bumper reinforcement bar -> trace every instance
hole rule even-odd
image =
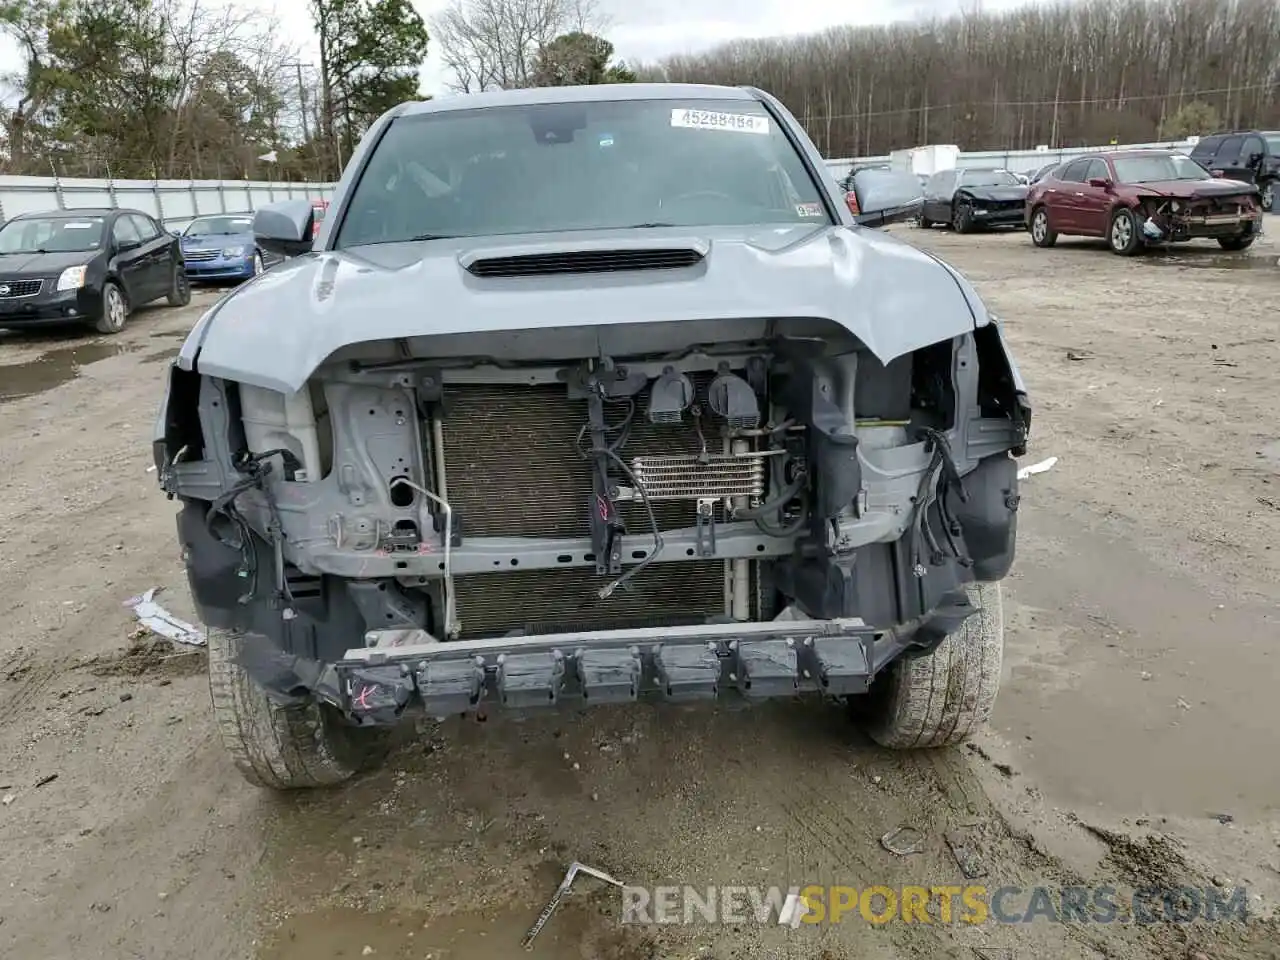
[[[341,710],[359,724],[393,723],[410,705],[420,705],[430,715],[442,716],[468,712],[491,704],[514,708],[546,707],[571,699],[585,705],[624,703],[653,697],[679,702],[711,700],[730,692],[751,699],[786,697],[804,693],[838,696],[865,693],[873,675],[873,646],[891,635],[853,620],[797,621],[572,633],[439,643],[420,630],[371,631],[366,637],[368,647],[350,650],[335,666]]]

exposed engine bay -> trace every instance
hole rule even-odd
[[[274,637],[281,650],[322,663],[423,651],[581,636],[625,639],[631,632],[758,624],[775,632],[826,620],[869,632],[849,640],[861,649],[875,631],[885,631],[884,663],[912,643],[926,649],[964,617],[963,584],[1002,578],[1012,563],[1017,497],[1012,458],[1024,445],[1030,418],[995,323],[883,364],[844,332],[781,333],[775,323],[768,338],[724,335],[677,346],[681,323],[650,334],[650,352],[554,361],[459,352],[426,358],[409,344],[362,344],[332,358],[294,395],[174,370],[161,469],[164,488],[187,503],[179,519],[194,595],[205,619]],[[860,690],[874,670],[874,657],[848,668]],[[472,697],[480,680],[464,680]]]
[[[1155,242],[1176,242],[1198,238],[1250,236],[1261,229],[1262,213],[1255,194],[1242,193],[1235,195],[1182,198],[1152,197],[1142,199],[1140,211],[1144,239]]]

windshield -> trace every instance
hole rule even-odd
[[[1181,180],[1199,180],[1208,179],[1209,175],[1205,168],[1187,156],[1171,154],[1166,156],[1150,156],[1119,158],[1112,159],[1118,181],[1122,183],[1138,184],[1142,183]]]
[[[236,234],[246,234],[252,232],[252,219],[245,217],[212,217],[193,221],[183,233],[187,236],[227,235]]]
[[[85,252],[97,249],[101,246],[104,233],[104,217],[49,217],[11,220],[0,229],[0,254],[70,252]]]
[[[967,187],[974,186],[1016,186],[1021,183],[1013,174],[1007,171],[993,170],[970,170],[961,172],[959,185]]]
[[[831,223],[817,186],[794,147],[759,103],[750,101],[632,100],[530,105],[426,114],[396,119],[379,142],[353,192],[336,241],[337,247],[449,236],[482,236],[632,227]]]

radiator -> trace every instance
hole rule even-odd
[[[578,453],[577,437],[588,417],[586,400],[570,400],[563,385],[537,386],[462,386],[449,388],[443,432],[448,491],[451,506],[462,519],[464,534],[480,536],[589,537],[588,512],[592,497],[591,464]],[[645,416],[647,390],[639,395],[629,441],[618,453],[623,461],[700,453],[700,444],[690,415],[679,425],[652,426]],[[651,504],[662,530],[696,525],[694,503],[658,500]],[[618,510],[630,533],[643,534],[652,528],[643,502],[619,503]],[[623,419],[624,405],[607,405],[606,417],[611,424]],[[715,435],[708,435],[708,450],[720,454],[722,441]],[[700,394],[706,393],[706,377],[695,381]]]
[[[569,400],[564,385],[451,386],[446,395],[443,446],[449,500],[466,538],[511,536],[565,538],[590,536],[588,510],[592,497],[591,464],[578,453],[577,437],[588,417],[586,400]],[[611,629],[675,623],[700,623],[724,613],[724,561],[682,561],[653,563],[630,581],[633,589],[620,591],[603,602],[594,595],[612,577],[596,575],[594,567],[577,566],[541,571],[516,570],[458,577],[455,581],[458,612],[464,636],[493,635],[513,630],[542,633],[565,629]],[[647,395],[639,395],[629,441],[618,453],[624,461],[699,453],[698,435],[687,413],[683,424],[654,426],[645,417]],[[693,501],[658,500],[650,504],[662,530],[692,526],[697,522]],[[618,511],[631,535],[644,536],[652,529],[643,502],[619,503]],[[610,423],[620,422],[627,408],[607,404],[606,417]],[[719,454],[722,440],[706,426],[709,450]],[[705,392],[708,376],[695,380],[700,394]]]

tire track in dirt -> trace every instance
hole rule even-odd
[[[64,665],[60,660],[39,659],[31,650],[23,650],[4,676],[5,685],[0,688],[0,726],[7,726],[18,718],[37,702],[50,685],[58,678]]]

